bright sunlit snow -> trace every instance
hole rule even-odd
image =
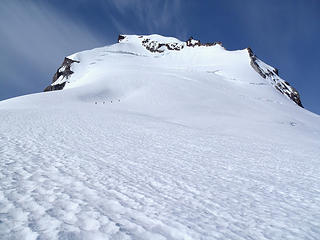
[[[214,46],[185,47],[179,51],[172,51],[162,46],[161,53],[148,51],[141,43],[141,38],[133,35],[114,45],[73,54],[69,58],[80,61],[71,65],[73,73],[68,79],[62,78],[56,84],[67,81],[64,90],[22,96],[0,102],[0,239],[320,239],[320,117],[300,107],[278,91],[252,68],[247,50],[228,51],[218,44]],[[151,40],[186,46],[178,39],[152,35]]]

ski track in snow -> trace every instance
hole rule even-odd
[[[320,207],[319,162],[315,152],[305,150],[307,163],[301,162],[298,153],[289,145],[276,145],[271,142],[220,135],[214,135],[207,132],[140,116],[121,114],[110,111],[95,119],[93,110],[91,114],[74,111],[56,110],[55,119],[34,109],[19,115],[9,112],[1,113],[1,117],[6,118],[0,129],[0,170],[0,239],[7,239],[270,239],[320,239]]]

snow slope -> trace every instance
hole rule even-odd
[[[71,69],[74,73],[62,81],[67,81],[63,90],[22,96],[0,102],[0,239],[320,239],[320,117],[300,107],[278,91],[252,68],[247,50],[227,51],[221,45],[186,47],[181,50],[168,50],[166,46],[160,46],[161,52],[150,52],[141,43],[141,37],[132,35],[113,45],[74,54],[68,57],[81,62],[72,64]],[[179,47],[186,44],[176,39],[153,35],[147,37],[156,42],[166,42]]]

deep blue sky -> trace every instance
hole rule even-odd
[[[291,83],[301,94],[302,102],[307,109],[320,114],[320,0],[206,0],[99,0],[57,0],[53,1],[45,0],[32,1],[2,0],[0,6],[0,100],[20,95],[42,91],[51,81],[53,75],[65,56],[83,50],[115,43],[119,33],[136,34],[149,34],[156,33],[185,40],[190,36],[197,38],[204,42],[208,41],[222,41],[224,46],[228,49],[242,49],[250,46],[257,55],[268,64],[278,68],[281,77]]]

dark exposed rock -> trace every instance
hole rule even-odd
[[[118,43],[120,43],[124,38],[125,40],[125,36],[121,35],[119,35],[118,38]]]
[[[66,83],[66,81],[57,84],[53,84],[61,77],[63,78],[60,80],[67,79],[68,79],[71,74],[73,74],[73,71],[71,71],[71,65],[76,62],[77,63],[81,62],[79,61],[73,60],[66,57],[65,58],[62,64],[58,69],[54,75],[52,80],[51,85],[47,86],[44,90],[44,91],[48,91],[61,90],[63,89]]]
[[[195,40],[191,37],[184,43],[179,42],[175,43],[160,43],[157,41],[152,40],[148,38],[143,39],[142,42],[141,42],[144,47],[151,52],[156,53],[154,52],[161,53],[165,51],[165,48],[169,50],[178,51],[182,50],[185,46],[190,47],[200,46],[204,46],[208,47],[210,46],[214,46],[217,44],[221,45],[222,47],[222,43],[220,42],[207,43],[203,44],[199,41],[201,40]],[[141,38],[141,37],[142,36],[138,37]]]
[[[271,84],[279,91],[283,94],[287,96],[297,104],[298,106],[303,107],[298,91],[287,82],[281,79],[278,74],[278,69],[270,67],[262,67],[262,63],[253,52],[251,48],[248,47],[247,49],[250,59],[251,59],[250,64],[256,72],[264,78],[270,81]]]
[[[220,42],[205,43],[205,44],[201,43],[200,40],[195,40],[191,37],[185,42],[167,43],[163,42],[159,42],[155,40],[153,40],[146,36],[139,36],[137,37],[142,39],[141,43],[143,47],[144,47],[149,51],[153,53],[163,53],[167,48],[167,50],[178,51],[182,50],[185,46],[187,47],[204,46],[208,47],[217,45],[217,44],[222,46],[222,43]],[[118,41],[119,43],[123,41],[126,37],[125,35],[119,35],[118,37]]]
[[[197,40],[193,39],[192,35],[186,42],[186,44],[188,47],[201,46],[200,40]]]
[[[49,91],[62,90],[64,87],[66,83],[67,82],[62,82],[64,83],[53,85],[54,86],[50,85],[44,89],[44,92]]]
[[[151,39],[147,38],[143,40],[142,41],[142,46],[143,46],[148,50],[151,52],[156,52],[160,53],[164,52],[164,48],[163,47],[167,48],[169,50],[174,50],[178,51],[184,48],[184,45],[180,43],[160,43],[157,41],[149,40]]]
[[[209,47],[210,46],[214,46],[218,44],[218,45],[222,46],[222,42],[219,41],[217,42],[206,43],[204,44],[199,41],[201,40],[197,40],[193,39],[192,35],[186,42],[186,45],[189,47],[201,46],[205,46]]]
[[[257,63],[257,58],[254,54],[251,48],[249,47],[248,46],[247,50],[249,54],[250,60],[251,58],[250,64],[256,72],[264,78],[266,78],[266,75],[265,74]]]

